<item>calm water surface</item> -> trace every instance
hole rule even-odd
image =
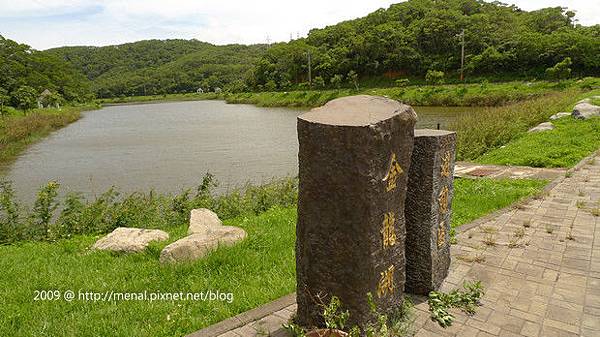
[[[61,183],[63,192],[78,191],[89,197],[104,192],[113,185],[124,192],[156,190],[162,192],[178,192],[185,188],[197,186],[206,172],[212,172],[220,183],[219,191],[225,191],[248,182],[259,183],[278,177],[297,174],[297,152],[296,117],[305,111],[282,108],[262,108],[250,105],[228,105],[221,101],[195,101],[156,104],[113,106],[85,113],[83,118],[31,147],[12,164],[1,169],[3,179],[12,181],[19,197],[25,201],[31,201],[37,189],[52,179]],[[439,122],[442,128],[458,114],[471,112],[471,108],[448,108],[416,107],[419,118],[418,128],[436,127]]]

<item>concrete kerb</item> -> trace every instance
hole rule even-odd
[[[250,323],[261,319],[273,313],[283,309],[296,303],[296,294],[292,293],[274,301],[250,310],[230,318],[188,335],[186,337],[215,337]]]

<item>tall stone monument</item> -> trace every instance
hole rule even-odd
[[[373,320],[368,298],[370,292],[379,313],[390,313],[402,305],[405,273],[405,229],[404,206],[410,166],[416,115],[411,107],[383,97],[355,96],[335,100],[298,117],[299,159],[299,190],[297,236],[296,242],[298,323],[307,327],[323,327],[322,306],[328,304],[332,296],[339,297],[345,310],[350,312],[349,326],[362,325]]]
[[[405,209],[407,234],[406,239],[406,292],[417,294],[427,294],[431,291],[437,289],[448,274],[450,262],[450,232],[451,206],[453,194],[453,180],[455,157],[456,133],[440,130],[415,130],[414,147],[409,175],[407,198]]]

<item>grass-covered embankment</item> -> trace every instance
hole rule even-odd
[[[71,106],[67,106],[60,109],[36,109],[31,111],[26,114],[20,111],[8,108],[0,119],[0,164],[11,161],[29,145],[39,140],[52,132],[65,126],[79,119],[82,111],[90,110],[99,108],[98,104],[86,104],[88,105]]]
[[[560,82],[537,81],[533,82],[519,81],[496,83],[485,82],[473,84],[423,85],[411,85],[403,87],[386,87],[380,88],[366,87],[359,90],[345,88],[334,90],[330,89],[312,90],[300,90],[285,92],[210,93],[198,94],[194,93],[145,96],[120,97],[96,100],[101,104],[126,104],[194,100],[221,99],[233,104],[252,104],[265,107],[315,107],[320,106],[336,98],[360,94],[386,96],[403,102],[407,104],[422,106],[498,106],[521,101],[572,88],[580,88],[587,89],[600,85],[600,78],[587,78],[580,81],[572,80]]]
[[[489,152],[501,151],[501,147],[520,139],[536,139],[536,137],[545,137],[527,133],[528,129],[542,122],[546,122],[553,114],[564,111],[571,111],[574,103],[583,97],[597,91],[585,91],[581,89],[572,88],[567,90],[546,95],[542,97],[500,107],[492,107],[483,109],[476,114],[464,114],[452,123],[450,128],[457,131],[458,136],[457,149],[457,159],[462,160],[474,161]],[[577,162],[594,151],[588,148],[596,143],[593,140],[595,136],[588,133],[593,122],[589,124],[573,121],[568,125],[573,129],[568,132],[562,133],[548,133],[547,137],[555,137],[552,141],[556,146],[551,148],[543,146],[534,150],[546,157],[556,156],[556,152],[569,153],[568,163]],[[535,155],[533,147],[524,147],[517,151],[512,152],[514,162],[527,162],[530,157]],[[581,140],[589,143],[584,147],[577,148],[580,141],[576,138],[577,134],[585,138]],[[494,160],[495,156],[483,161],[492,164],[503,164],[503,162]]]
[[[414,85],[403,87],[381,88],[367,88],[359,90],[348,89],[281,92],[245,93],[221,95],[229,103],[244,103],[270,107],[275,106],[308,107],[320,106],[336,98],[359,94],[386,96],[403,102],[410,105],[423,106],[499,106],[531,99],[555,92],[561,92],[570,88],[589,89],[595,86],[600,86],[600,78],[587,78],[579,82],[574,80],[564,81],[559,83],[543,81],[529,82],[520,81],[497,83],[484,82],[477,84],[421,85]]]
[[[510,142],[506,146],[494,149],[477,158],[477,162],[485,164],[494,164],[518,166],[545,167],[573,167],[583,159],[600,148],[600,118],[594,118],[587,120],[579,120],[567,117],[553,122],[555,130],[526,134]]]
[[[25,335],[73,336],[78,335],[147,336],[184,335],[265,303],[295,290],[295,263],[294,252],[297,186],[295,180],[287,180],[263,187],[251,188],[245,193],[238,192],[227,196],[213,197],[209,192],[210,178],[195,193],[183,193],[177,196],[142,194],[120,197],[111,192],[93,202],[63,202],[64,209],[54,221],[49,215],[57,204],[48,189],[41,193],[33,211],[18,213],[23,224],[34,221],[25,227],[36,232],[41,223],[47,223],[49,232],[62,235],[38,237],[41,242],[27,240],[0,247],[0,284],[0,336]],[[234,247],[223,247],[199,261],[177,265],[161,265],[158,261],[160,251],[168,242],[152,245],[144,253],[125,255],[89,251],[90,246],[105,232],[117,226],[131,226],[161,228],[172,234],[169,243],[185,235],[190,207],[214,208],[227,225],[240,226],[248,232],[248,238]],[[456,181],[453,209],[453,227],[458,226],[541,190],[545,182],[532,180],[474,180],[460,179]],[[85,301],[78,297],[79,290],[98,292],[200,292],[209,290],[234,293],[233,303],[215,301],[206,302],[198,301],[123,301],[119,302]],[[35,290],[74,291],[77,297],[70,303],[63,299],[34,301]],[[3,223],[16,218],[7,213],[10,197],[2,193],[2,218]]]

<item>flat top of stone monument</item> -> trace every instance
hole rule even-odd
[[[456,133],[453,131],[444,130],[426,129],[415,129],[415,130],[414,136],[417,137],[422,136],[420,137],[435,136],[443,136]]]
[[[416,119],[416,114],[412,108],[395,100],[377,96],[362,95],[339,98],[331,101],[321,107],[313,109],[297,118],[310,122],[333,125],[346,126],[364,126],[374,124],[400,114],[407,118]]]

